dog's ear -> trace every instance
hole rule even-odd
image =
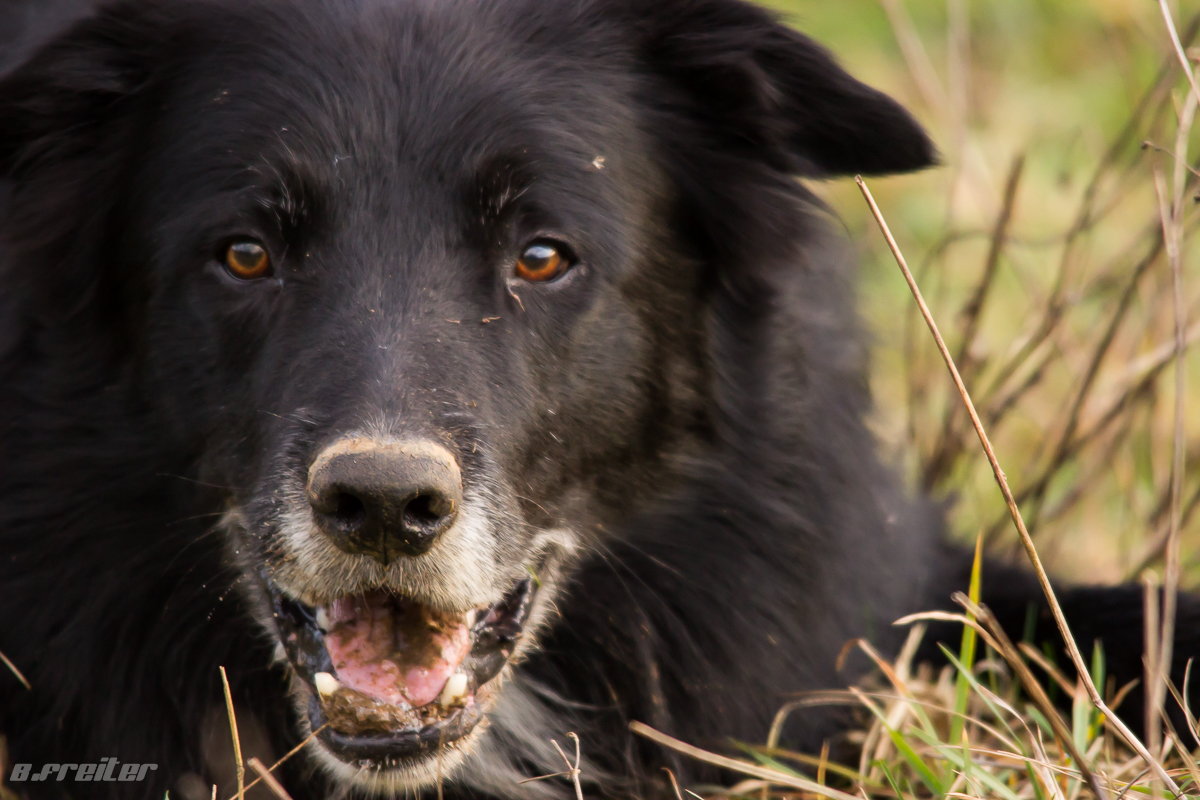
[[[917,170],[936,163],[935,147],[918,123],[895,100],[853,78],[818,44],[785,26],[766,11],[741,0],[623,0],[638,8],[633,12],[640,30],[641,55],[653,72],[664,76],[682,90],[682,101],[691,106],[685,112],[709,124],[709,129],[730,140],[726,144],[752,147],[773,165],[793,173],[809,175],[880,174]]]
[[[162,33],[154,14],[129,3],[115,3],[80,19],[36,50],[23,62],[0,76],[0,175],[19,179],[39,165],[111,150],[114,125],[140,90],[151,82],[150,65],[155,63],[152,54],[163,49]]]
[[[160,54],[178,50],[164,21],[156,18],[169,3],[120,2],[109,4],[74,21],[0,78],[0,180],[4,196],[0,228],[6,296],[0,306],[8,332],[0,330],[0,353],[20,339],[15,333],[34,326],[89,325],[85,338],[96,342],[96,332],[116,327],[102,315],[117,316],[115,268],[102,254],[109,241],[111,217],[125,198],[122,181],[137,150],[150,95],[165,66]]]

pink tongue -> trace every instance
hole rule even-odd
[[[416,603],[402,600],[381,591],[336,600],[328,609],[330,626],[325,641],[339,680],[345,686],[396,706],[421,707],[437,699],[448,679],[459,667],[469,651],[470,644],[465,615],[447,615]]]

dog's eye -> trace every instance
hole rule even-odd
[[[546,282],[558,277],[566,270],[570,263],[568,259],[560,249],[551,243],[543,242],[537,242],[527,247],[517,261],[515,272],[518,277],[531,282]]]
[[[241,241],[229,245],[226,249],[224,255],[224,263],[227,269],[233,276],[243,280],[252,280],[266,276],[271,270],[270,259],[264,247],[257,243],[249,241]]]

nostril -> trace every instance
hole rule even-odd
[[[444,504],[438,502],[439,498],[431,494],[420,494],[411,500],[405,507],[402,513],[402,523],[405,528],[423,532],[436,528],[446,515],[438,512],[437,507]]]
[[[351,530],[359,528],[365,523],[367,515],[366,509],[362,501],[354,495],[344,492],[339,492],[336,497],[334,510],[330,516],[338,526],[344,530]]]

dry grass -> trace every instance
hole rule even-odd
[[[872,187],[886,211],[1005,465],[1029,529],[1054,572],[1069,578],[1136,579],[1145,568],[1161,566],[1173,516],[1178,518],[1182,546],[1181,580],[1194,585],[1200,577],[1199,472],[1186,469],[1176,515],[1172,515],[1175,343],[1173,280],[1155,190],[1154,167],[1164,170],[1169,199],[1193,197],[1199,183],[1184,161],[1176,168],[1178,117],[1189,88],[1157,3],[1126,0],[848,0],[833,5],[809,0],[771,0],[832,46],[862,77],[892,92],[914,109],[942,147],[944,167],[919,175],[876,181]],[[953,527],[969,542],[982,529],[992,550],[1017,552],[1018,538],[968,419],[886,249],[853,185],[841,180],[819,188],[862,249],[864,315],[877,336],[872,378],[877,397],[891,398],[876,411],[875,428],[914,486],[956,500]],[[1200,413],[1185,414],[1185,464],[1200,458]],[[1195,43],[1197,2],[1180,0],[1180,37],[1185,48]],[[1200,293],[1187,291],[1186,266],[1197,248],[1187,237],[1181,244],[1186,315],[1195,319]],[[1200,390],[1192,368],[1186,409],[1199,412]],[[1189,204],[1179,203],[1181,228],[1189,233],[1197,221]],[[1188,345],[1200,336],[1200,324],[1183,330]]]
[[[901,622],[913,626],[908,644],[892,664],[861,643],[880,668],[872,683],[843,692],[825,692],[785,706],[763,745],[740,745],[747,758],[733,763],[637,725],[634,732],[691,756],[753,777],[731,787],[691,787],[707,797],[910,797],[1060,800],[1200,796],[1200,732],[1189,710],[1189,730],[1175,731],[1163,710],[1181,698],[1162,667],[1170,663],[1176,588],[1200,579],[1195,519],[1200,493],[1194,462],[1200,457],[1200,418],[1186,368],[1200,325],[1188,327],[1199,297],[1188,280],[1199,173],[1188,161],[1200,89],[1191,71],[1200,51],[1188,50],[1200,29],[1200,8],[1183,3],[1105,4],[1092,14],[1116,52],[1099,56],[1126,66],[1127,98],[1117,125],[1078,120],[1089,159],[1047,169],[1063,147],[1050,136],[1015,135],[1011,118],[989,117],[984,101],[1012,113],[1030,77],[998,67],[996,33],[977,30],[995,2],[891,0],[874,0],[895,45],[883,84],[919,109],[945,147],[946,167],[931,175],[883,183],[883,207],[895,209],[902,248],[920,256],[914,278],[866,186],[863,191],[888,247],[864,225],[871,219],[838,185],[825,188],[826,197],[864,247],[868,317],[880,335],[873,378],[878,395],[907,399],[880,409],[877,428],[920,490],[957,498],[955,528],[998,551],[1022,549],[1044,579],[1039,550],[1058,573],[1077,578],[1143,579],[1147,586],[1146,682],[1106,689],[1103,653],[1085,665],[1060,613],[1057,620],[1081,679],[1073,683],[1029,645],[1014,646],[978,604],[978,571],[962,615],[930,614],[964,624],[963,644],[940,673],[910,660],[924,631],[918,617]],[[858,764],[831,764],[827,748],[819,755],[788,752],[776,745],[782,717],[799,704],[848,703],[862,708]],[[1146,742],[1139,741],[1112,713],[1132,690],[1147,694]],[[903,300],[893,270],[879,270],[894,254],[917,301]],[[803,16],[815,3],[779,0],[784,9]],[[1050,700],[1055,692],[1073,700],[1065,717]],[[1060,30],[1055,45],[1075,34],[1085,43],[1093,32]],[[1157,606],[1160,567],[1165,575],[1164,606]],[[992,56],[972,60],[972,44]],[[1173,14],[1191,13],[1180,30]],[[1046,2],[1048,16],[1067,3]],[[1011,491],[999,461],[1014,476]]]

